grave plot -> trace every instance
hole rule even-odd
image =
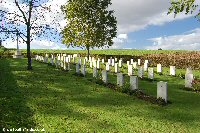
[[[101,132],[103,127],[103,132],[119,131],[117,132],[141,131],[145,130],[151,132],[158,132],[161,130],[167,132],[175,132],[179,131],[190,132],[199,132],[199,124],[198,120],[200,107],[199,102],[193,102],[200,100],[199,93],[187,92],[180,90],[175,84],[182,82],[184,86],[184,80],[176,77],[160,75],[160,80],[169,80],[167,85],[169,94],[167,95],[167,99],[173,102],[167,106],[162,107],[150,103],[129,95],[119,93],[101,85],[96,84],[86,79],[93,77],[92,76],[92,69],[87,66],[86,72],[86,77],[78,77],[73,75],[76,70],[76,65],[72,63],[71,66],[71,71],[66,72],[57,69],[46,64],[33,61],[34,70],[30,73],[18,70],[25,68],[26,60],[16,60],[8,59],[12,62],[8,62],[4,59],[2,62],[0,59],[0,69],[4,78],[1,78],[1,83],[10,83],[5,87],[0,86],[1,93],[0,97],[3,103],[0,106],[5,108],[1,113],[5,114],[10,113],[8,119],[4,116],[1,122],[8,127],[11,122],[17,125],[19,122],[25,126],[30,127],[35,124],[35,128],[43,127],[48,132],[62,132],[64,127],[68,127],[64,130],[74,132],[77,130],[87,132],[88,130],[96,132]],[[138,79],[138,87],[149,93],[156,97],[157,97],[157,82],[150,82]],[[117,78],[116,74],[108,72],[108,82],[112,82],[117,83]],[[130,82],[130,77],[126,74],[124,78],[124,82]],[[12,102],[9,102],[9,98],[12,98]],[[14,106],[17,102],[20,106]],[[16,119],[17,114],[21,117]],[[15,110],[20,110],[20,114]],[[49,123],[51,123],[51,128],[49,128]],[[133,124],[138,125],[140,126],[133,126]],[[20,64],[16,68],[16,64]],[[5,100],[4,96],[8,96]]]
[[[133,61],[129,61],[128,60],[126,64],[122,63],[121,65],[121,69],[116,59],[109,59],[107,60],[111,62],[109,63],[105,62],[99,59],[92,58],[88,60],[90,61],[83,61],[86,63],[84,63],[87,69],[87,73],[86,70],[84,74],[83,69],[79,68],[80,69],[79,74],[82,69],[82,74],[86,77],[90,79],[93,77],[94,78],[98,80],[100,78],[104,83],[108,84],[108,83],[112,85],[114,87],[110,87],[113,88],[117,86],[118,86],[123,88],[128,85],[123,85],[128,83],[129,85],[129,89],[133,90],[140,89],[147,94],[151,95],[158,98],[160,93],[157,92],[161,92],[158,89],[159,84],[158,83],[163,80],[162,79],[163,77],[167,77],[166,78],[165,82],[167,82],[169,77],[172,78],[178,78],[176,75],[177,72],[174,66],[171,67],[171,71],[169,66],[168,71],[164,71],[168,68],[162,68],[160,63],[157,66],[157,68],[147,67],[136,65],[139,63]],[[191,89],[191,84],[192,80],[190,77],[190,81],[187,77],[189,77],[185,75],[187,79],[185,79],[185,86],[189,86]],[[82,59],[76,59],[72,62],[78,62],[79,65]],[[186,73],[190,74],[193,70],[187,68]],[[168,100],[165,96],[160,96],[160,98],[161,98],[167,102]],[[120,81],[120,74],[125,75],[124,77],[123,75],[123,81]],[[169,74],[164,75],[160,75],[161,71],[162,73],[172,72]],[[138,79],[133,79],[136,75],[140,78]],[[148,64],[149,63],[146,59],[144,65]],[[97,67],[100,68],[101,66],[101,70],[97,71]],[[153,91],[148,89],[153,87]],[[148,84],[146,83],[150,84],[147,86],[142,83]],[[92,68],[90,68],[91,66],[90,65],[92,61]],[[129,63],[128,68],[124,67],[125,65],[126,67]],[[106,74],[103,70],[107,70]],[[92,76],[88,73],[92,73],[93,76]],[[113,62],[115,62],[116,62],[113,66]],[[131,80],[131,76],[133,80],[132,82]],[[121,58],[119,61],[122,62]],[[134,85],[133,84],[133,83],[138,83]],[[134,68],[137,66],[137,69]],[[146,69],[146,71],[143,70]],[[121,73],[118,72],[122,71],[121,72]],[[128,73],[125,72],[129,71],[128,72]]]

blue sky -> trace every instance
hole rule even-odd
[[[126,48],[139,49],[156,49],[160,48],[165,49],[177,49],[196,50],[200,50],[200,24],[194,16],[190,14],[186,15],[183,13],[177,15],[175,19],[173,14],[167,15],[167,12],[170,5],[170,0],[123,0],[112,0],[112,5],[108,8],[115,10],[115,14],[113,14],[117,17],[118,25],[118,34],[117,38],[114,38],[114,45],[109,49],[122,49]],[[57,37],[57,42],[49,41],[49,38],[36,39],[31,43],[31,48],[36,49],[67,49],[64,45],[59,43],[61,38]],[[53,27],[51,23],[54,17],[61,26],[59,29],[63,28],[67,20],[64,20],[63,16],[60,10],[59,13],[50,13],[45,15],[47,21],[43,22],[39,20],[35,22],[39,25],[41,25],[45,23],[49,24]],[[63,0],[46,0],[45,4],[50,5],[53,11],[59,10],[61,4],[62,5],[67,2]],[[2,43],[6,47],[16,47],[16,42],[11,40],[12,39],[8,39]],[[0,8],[8,8],[11,12],[18,9],[14,5],[2,4],[0,2]],[[20,48],[26,48],[26,44],[21,42],[20,44]],[[25,25],[21,24],[20,28],[23,29]],[[197,4],[200,4],[200,0],[196,0]],[[6,0],[8,3],[14,0]],[[54,27],[59,28],[55,24]],[[79,49],[77,48],[69,48],[72,49]],[[2,34],[0,36],[2,39]]]
[[[200,28],[200,23],[196,18],[192,17],[188,18],[182,20],[179,20],[167,23],[163,25],[156,25],[158,26],[153,25],[149,26],[146,28],[145,29],[134,32],[130,32],[128,35],[128,36],[130,39],[134,39],[135,40],[130,42],[128,41],[123,44],[128,48],[145,49],[146,46],[152,45],[152,41],[148,40],[151,38],[161,37],[170,36],[174,36],[182,34],[186,34],[189,31],[191,31],[195,29]]]

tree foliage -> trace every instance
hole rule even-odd
[[[68,3],[61,8],[64,13],[65,13],[65,17],[67,20],[67,24],[62,31],[62,33],[63,37],[62,42],[68,46],[86,48],[88,51],[88,55],[89,53],[89,48],[99,47],[97,48],[112,46],[113,42],[113,38],[116,37],[117,32],[117,24],[116,17],[114,17],[114,11],[112,10],[108,10],[108,6],[111,5],[111,0],[69,0]]]
[[[48,24],[46,22],[47,19],[46,14],[47,14],[52,11],[51,10],[51,5],[47,5],[48,0],[1,0],[0,3],[0,17],[2,18],[2,22],[3,24],[3,20],[7,25],[8,26],[0,25],[0,31],[12,31],[14,30],[19,31],[21,39],[22,40],[27,44],[27,51],[28,65],[27,69],[29,70],[32,69],[31,62],[31,56],[30,47],[31,42],[35,39],[45,38],[48,37],[46,33],[54,35],[54,32],[47,32],[50,31],[57,31],[57,26],[52,26],[54,25],[58,25],[57,21],[55,20]],[[15,38],[15,34],[10,36],[9,36],[10,32],[6,32],[6,34],[3,39],[4,40],[8,39],[10,37]],[[17,9],[18,10],[14,10],[9,7],[13,7]],[[8,6],[6,8],[5,4],[6,5]],[[55,36],[54,38],[51,39],[55,39]]]
[[[196,7],[200,6],[196,4],[195,1],[196,0],[171,0],[171,6],[168,11],[168,14],[173,13],[174,13],[175,16],[180,13],[183,12],[185,12],[185,14],[191,13],[192,15],[198,8]],[[200,9],[195,16],[196,17],[200,20],[199,18],[200,14]]]

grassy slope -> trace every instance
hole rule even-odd
[[[188,52],[190,51],[182,50],[134,50],[126,49],[128,50],[124,49],[113,49],[115,50],[110,49],[106,50],[101,49],[99,50],[91,50],[90,53],[93,54],[98,54],[115,55],[137,55],[150,54],[167,53],[184,52]],[[44,50],[36,49],[38,50],[35,49],[31,50],[31,52],[38,53],[74,53],[72,54],[77,53],[86,53],[87,55],[87,51],[85,50],[50,50],[42,49]],[[26,50],[22,50],[22,52],[26,53]]]
[[[200,94],[198,93],[184,91],[179,89],[179,86],[182,86],[184,81],[174,77],[157,77],[161,80],[168,80],[169,84],[169,99],[172,103],[165,107],[156,106],[128,95],[117,92],[93,83],[86,79],[92,77],[88,75],[86,78],[73,76],[74,71],[66,72],[61,71],[49,66],[34,61],[33,66],[34,70],[30,72],[25,70],[26,60],[0,59],[0,93],[0,122],[1,128],[5,127],[14,128],[24,127],[29,128],[44,128],[48,132],[62,132],[66,131],[71,132],[95,132],[93,131],[102,132],[171,132],[200,132]],[[156,82],[140,81],[140,86],[145,89],[145,91],[153,95],[156,95]],[[114,81],[114,75],[112,74],[108,76]]]

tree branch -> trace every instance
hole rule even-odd
[[[26,37],[23,33],[19,33],[19,35],[25,43],[27,41],[20,35],[22,34]]]
[[[20,7],[17,1],[18,0],[15,0],[15,3],[18,8],[22,14],[25,21],[27,24],[27,19],[24,13]]]
[[[31,16],[33,5],[33,0],[31,0],[29,6],[29,13],[28,22],[30,25]],[[30,27],[29,26],[29,28],[30,28]]]

